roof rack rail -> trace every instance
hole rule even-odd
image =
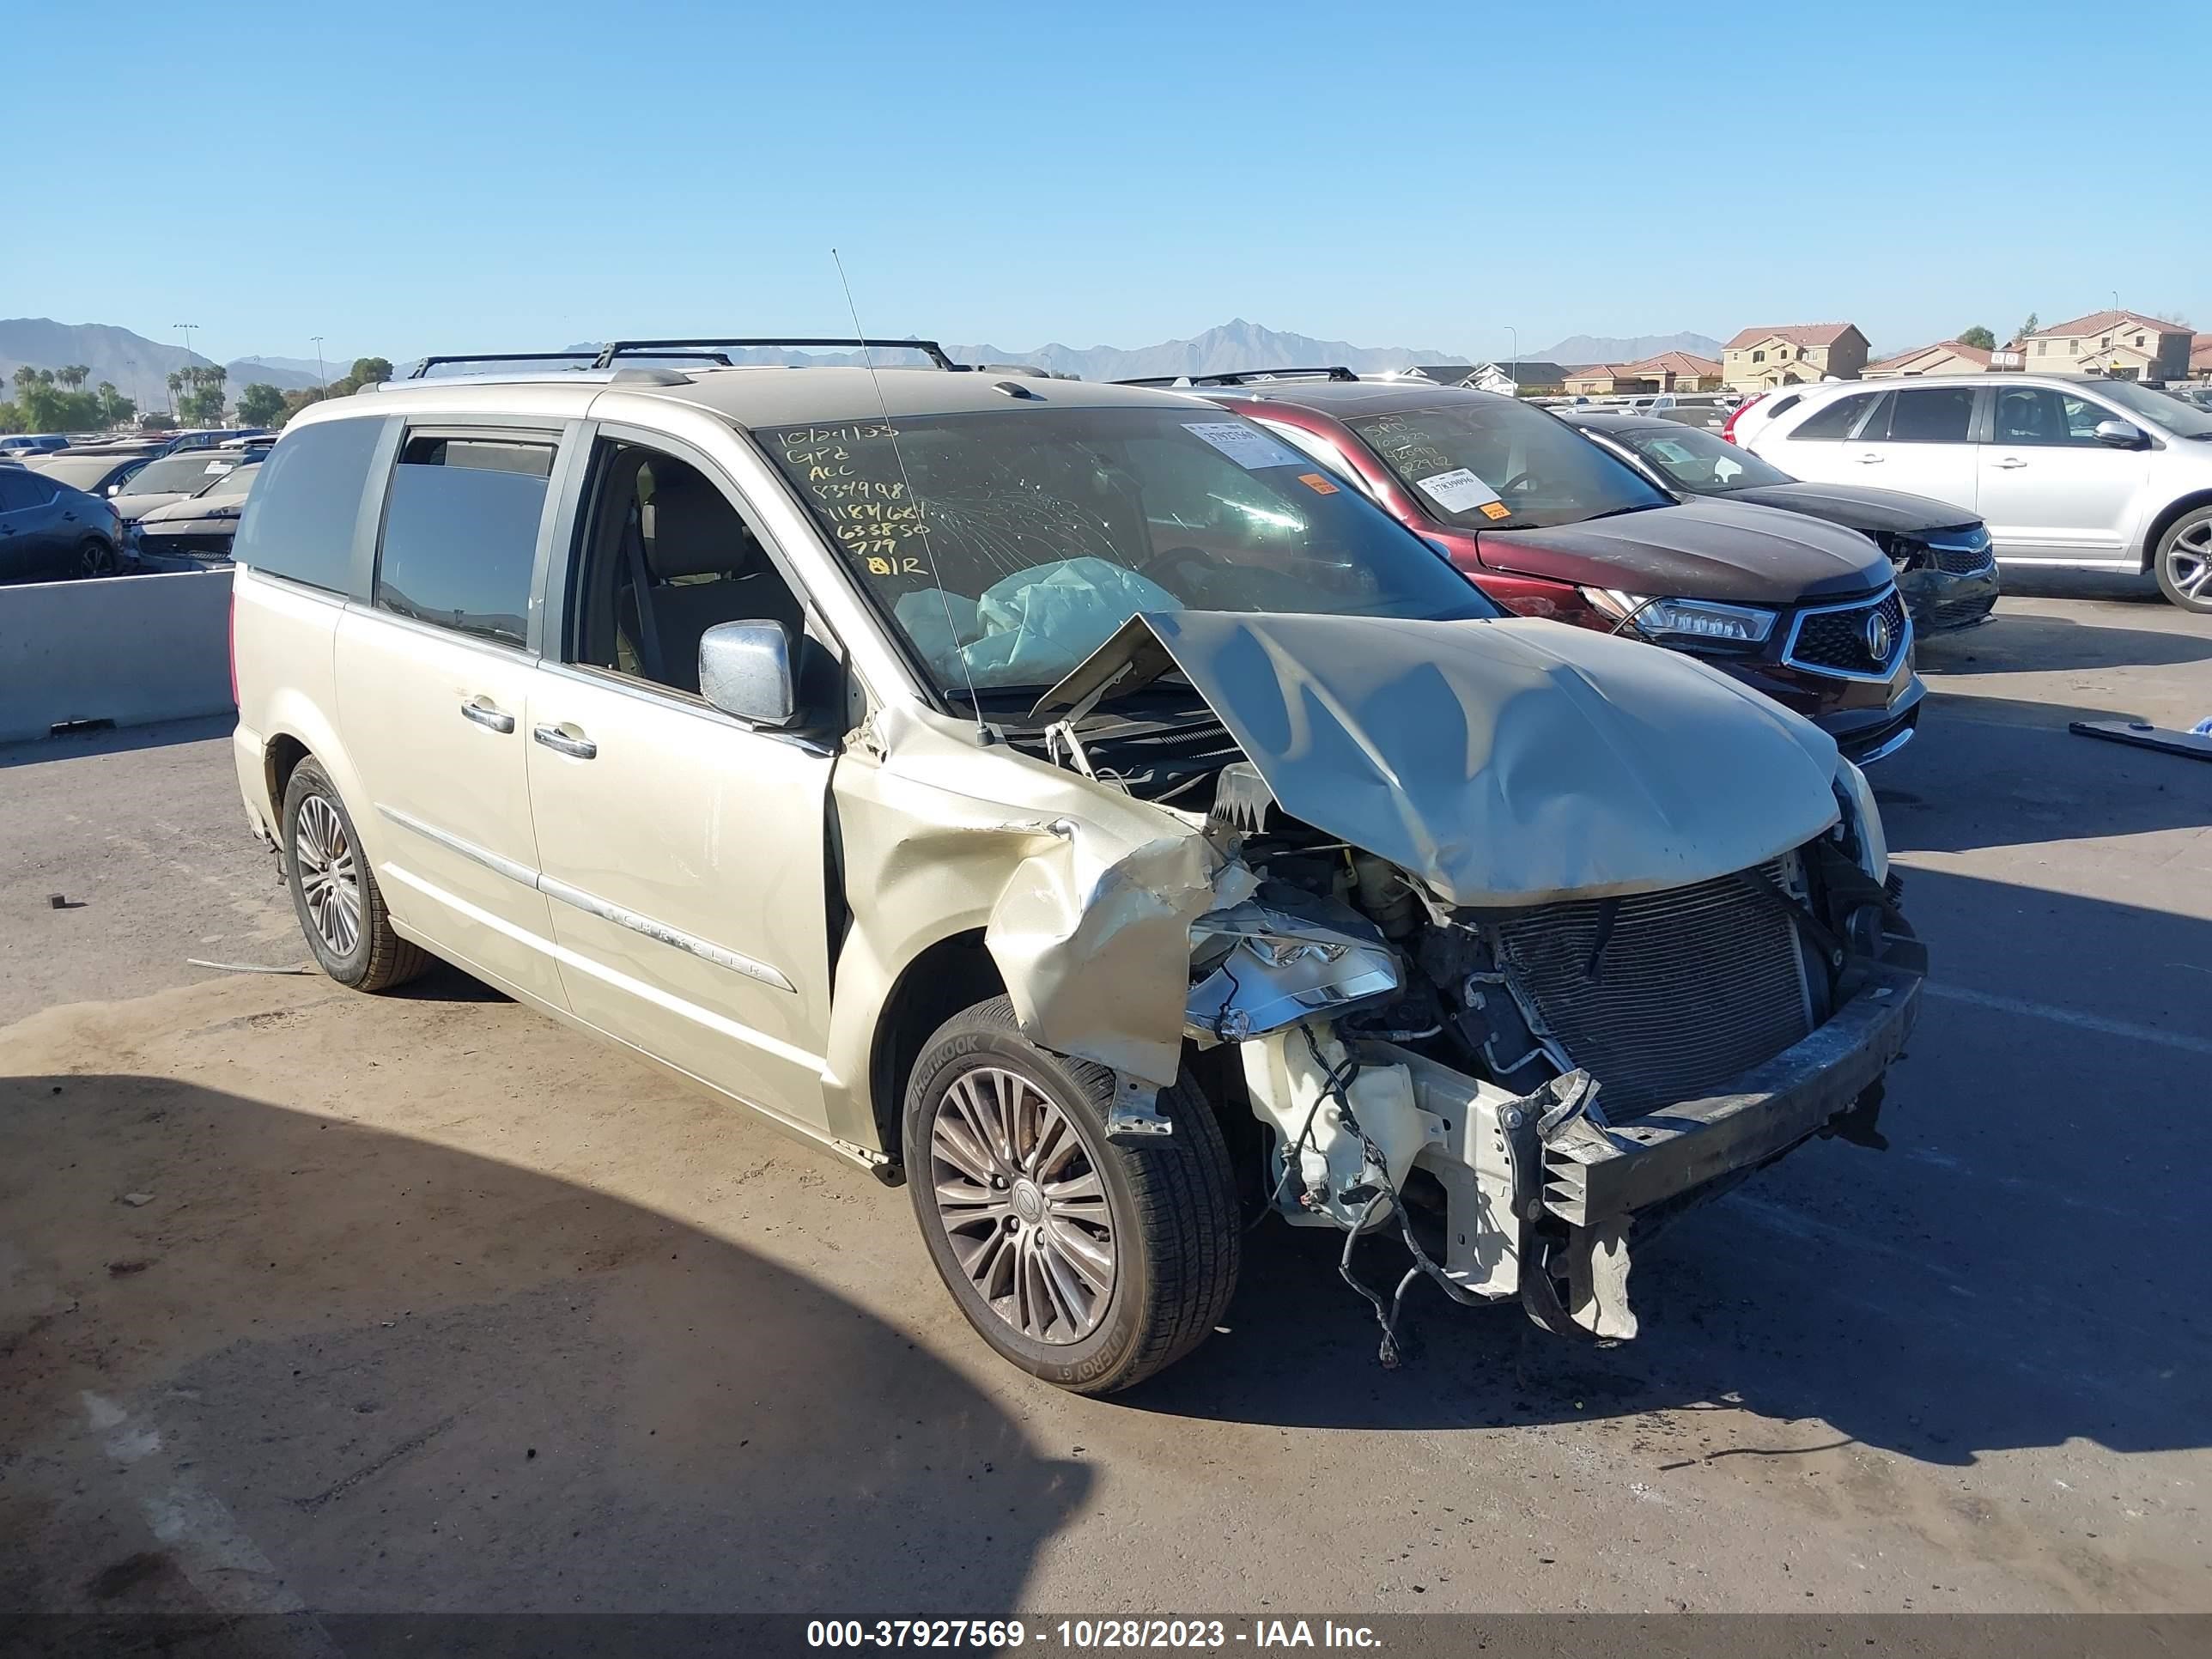
[[[617,357],[629,355],[664,355],[686,348],[830,348],[919,350],[930,357],[938,368],[957,372],[968,367],[955,362],[938,343],[933,340],[851,337],[796,338],[712,337],[649,340],[623,340],[609,343],[599,350],[592,366],[600,369],[612,367]]]
[[[1203,374],[1143,377],[1117,380],[1112,383],[1127,386],[1167,387],[1228,386],[1295,378],[1319,378],[1335,382],[1357,382],[1360,376],[1345,366],[1273,368]]]
[[[434,355],[421,359],[407,375],[410,380],[427,379],[431,368],[457,364],[493,363],[574,362],[580,368],[605,367],[599,360],[602,355],[597,349],[546,352],[521,352]],[[732,364],[724,352],[674,350],[653,355],[698,357],[726,368]]]

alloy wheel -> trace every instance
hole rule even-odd
[[[1059,1346],[1079,1341],[1097,1328],[1111,1297],[1118,1262],[1113,1221],[1099,1172],[1068,1113],[1029,1079],[1004,1068],[977,1066],[955,1075],[937,1100],[931,1127],[929,1163],[936,1214],[969,1285],[996,1316],[1027,1339]]]
[[[2192,526],[2174,538],[2166,552],[2166,573],[2170,586],[2194,605],[2212,605],[2212,520]]]
[[[112,574],[115,564],[112,550],[106,543],[96,538],[88,538],[81,546],[80,574],[87,579]]]
[[[295,856],[300,889],[311,921],[323,944],[338,957],[350,957],[361,938],[362,895],[356,854],[343,822],[332,804],[322,796],[310,794],[300,801],[295,826]]]

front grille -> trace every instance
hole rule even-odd
[[[1937,629],[1954,627],[1986,617],[1991,610],[1992,600],[1985,594],[1939,601],[1931,607],[1929,615],[1929,626]]]
[[[1961,575],[1978,574],[1993,566],[1994,557],[1989,548],[1985,545],[1978,549],[1940,547],[1931,547],[1929,552],[1936,568],[1945,573]]]
[[[1609,1121],[1622,1122],[1674,1102],[1700,1097],[1803,1038],[1813,1029],[1797,930],[1781,908],[1759,900],[1739,877],[1726,877],[1681,889],[1608,901],[1571,901],[1522,913],[1498,927],[1505,967],[1571,1063],[1589,1071],[1602,1085],[1601,1108]],[[1750,873],[1778,887],[1784,881],[1784,860],[1776,860]]]
[[[1905,609],[1893,586],[1879,598],[1856,605],[1802,613],[1784,660],[1795,666],[1821,672],[1876,678],[1887,676],[1905,648],[1908,639]],[[1879,611],[1888,622],[1891,644],[1887,655],[1877,659],[1869,649],[1866,635],[1869,616]]]

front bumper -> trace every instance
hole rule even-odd
[[[1929,567],[1899,571],[1896,580],[1899,591],[1907,605],[1916,630],[1925,635],[1972,626],[1989,618],[2001,592],[1997,567],[1993,562],[1982,571],[1959,574]]]
[[[1871,970],[1867,984],[1830,1019],[1802,1040],[1737,1079],[1726,1091],[1644,1115],[1633,1122],[1541,1151],[1543,1209],[1571,1227],[1597,1231],[1772,1159],[1820,1132],[1852,1108],[1901,1051],[1917,1017],[1923,975],[1906,969],[1883,966]]]

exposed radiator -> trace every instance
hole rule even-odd
[[[1603,931],[1607,901],[1572,901],[1525,912],[1498,925],[1506,968],[1569,1059],[1601,1081],[1601,1108],[1610,1121],[1624,1121],[1677,1101],[1702,1097],[1806,1036],[1813,1025],[1797,928],[1778,908],[1761,902],[1734,877],[1694,885],[1616,900],[1609,933]],[[1780,860],[1759,868],[1760,878],[1781,886],[1785,864]]]

